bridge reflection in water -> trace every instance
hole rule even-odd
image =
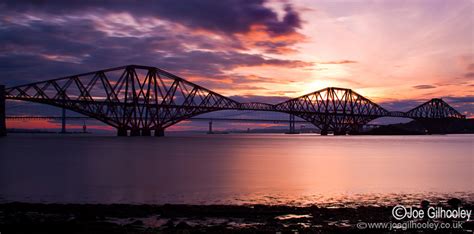
[[[398,117],[411,118],[419,121],[433,123],[435,127],[448,119],[461,119],[466,118],[441,99],[433,99],[407,112],[389,111],[350,89],[330,87],[276,104],[271,104],[254,102],[250,103],[241,103],[183,79],[159,68],[136,65],[126,66],[108,69],[6,88],[4,98],[9,99],[35,102],[55,106],[73,111],[101,121],[116,128],[119,136],[148,136],[152,135],[163,136],[166,128],[184,120],[206,113],[223,110],[247,110],[280,112],[296,116],[311,123],[320,129],[322,136],[331,133],[338,135],[358,132],[362,126],[377,118],[384,117]]]

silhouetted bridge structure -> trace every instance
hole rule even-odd
[[[437,125],[448,119],[461,119],[465,117],[441,99],[432,99],[407,112],[389,111],[350,89],[330,87],[276,104],[271,104],[254,102],[248,103],[241,103],[195,84],[175,75],[155,67],[135,65],[124,66],[22,85],[0,89],[0,96],[8,99],[35,102],[54,106],[70,110],[101,121],[116,128],[119,136],[148,136],[152,135],[163,136],[166,128],[184,120],[206,113],[224,110],[247,110],[281,112],[296,116],[311,123],[320,129],[322,136],[331,133],[339,135],[358,131],[364,125],[377,118],[384,117],[403,117],[434,124],[430,124],[434,132]],[[0,117],[5,122],[4,110]]]

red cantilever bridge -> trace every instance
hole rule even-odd
[[[22,85],[5,88],[5,98],[47,104],[67,109],[96,119],[116,128],[119,136],[135,135],[147,135],[163,136],[166,128],[183,120],[205,113],[222,110],[246,110],[282,112],[299,117],[313,124],[320,129],[322,134],[345,134],[352,131],[357,131],[362,126],[379,117],[404,117],[419,120],[442,120],[454,118],[461,119],[465,117],[441,99],[433,99],[407,112],[390,112],[368,99],[349,89],[330,87],[273,105],[264,103],[241,103],[205,88],[158,68],[154,67],[135,65],[124,66]]]

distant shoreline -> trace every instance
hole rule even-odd
[[[22,133],[27,134],[93,134],[90,132],[78,132],[74,131],[68,132],[63,133],[55,131],[38,131],[32,130],[34,131],[22,130],[16,130],[12,131],[8,130],[7,133],[12,134],[18,134]]]
[[[474,119],[467,119],[465,120],[454,120],[450,121],[437,132],[430,133],[425,130],[423,125],[415,121],[405,123],[382,125],[353,134],[349,135],[395,135],[434,135],[457,134],[474,134]],[[211,133],[205,130],[187,131],[173,131],[167,132],[174,134],[208,134],[212,135],[215,134],[219,135],[224,134],[283,134],[288,133],[288,129],[282,128],[257,128],[255,129],[241,130],[231,129],[215,131]],[[44,134],[60,134],[60,130],[55,131],[50,129],[46,130],[38,129],[7,129],[7,133],[21,133]],[[69,131],[65,134],[102,134],[106,133],[111,135],[115,135],[115,132],[101,130],[97,132]],[[295,134],[319,134],[319,130],[315,128],[303,128],[297,130]]]

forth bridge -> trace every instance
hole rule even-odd
[[[331,133],[335,135],[343,135],[360,132],[361,127],[373,120],[382,117],[396,117],[409,118],[426,123],[434,129],[448,119],[464,119],[465,117],[441,99],[432,99],[406,112],[394,111],[389,111],[350,89],[331,87],[320,90],[276,104],[270,104],[257,102],[241,103],[186,80],[156,67],[136,65],[125,66],[107,69],[11,87],[0,86],[0,135],[6,134],[5,113],[5,99],[19,100],[45,104],[67,109],[98,120],[117,129],[117,136],[164,136],[165,129],[184,120],[209,112],[224,110],[247,110],[281,112],[296,116],[311,123],[319,129],[322,136]]]

